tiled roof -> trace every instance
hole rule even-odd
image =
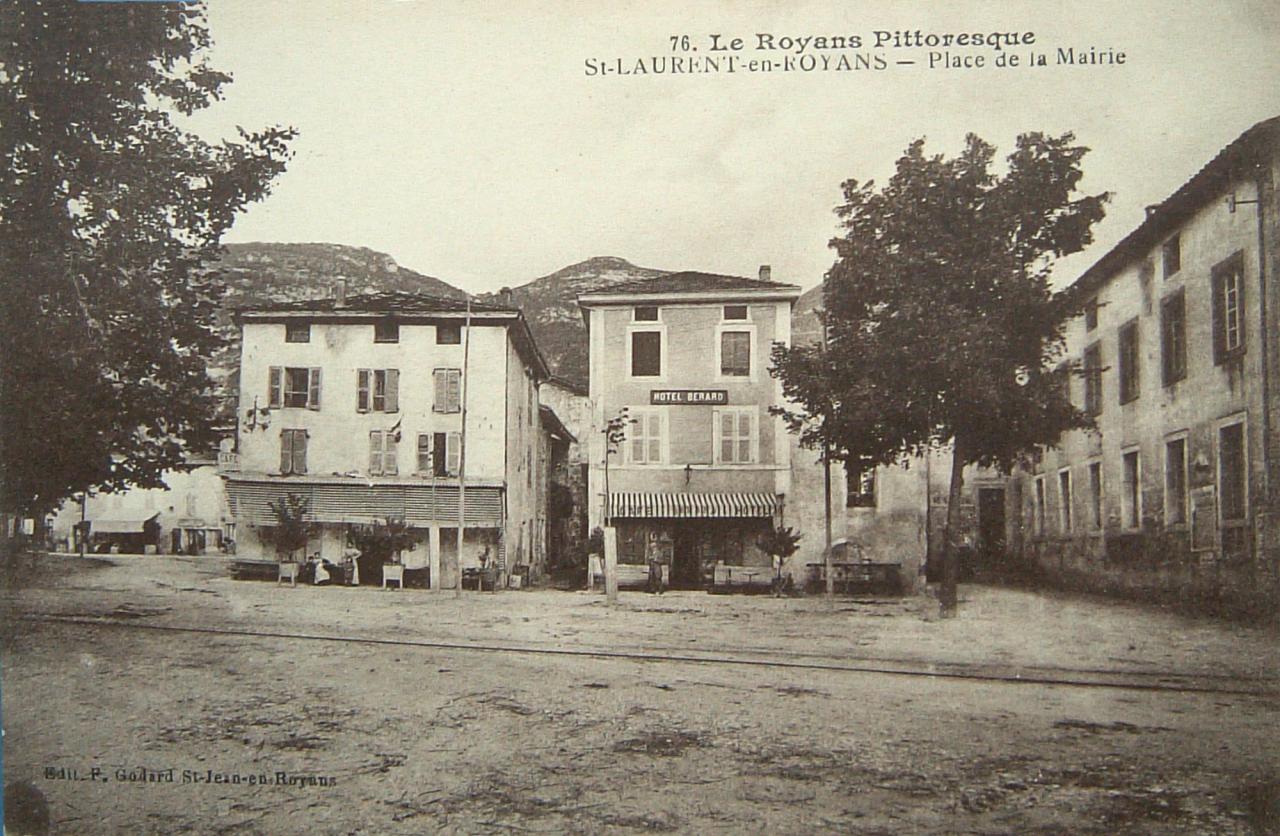
[[[695,271],[682,271],[652,278],[632,281],[591,290],[582,295],[587,296],[701,292],[727,290],[800,290],[797,286],[784,283]]]
[[[421,314],[465,312],[467,308],[467,300],[427,294],[398,291],[388,291],[379,293],[352,295],[348,296],[344,305],[338,305],[337,300],[332,297],[245,306],[237,311],[244,313],[298,312],[337,313],[376,313]],[[473,312],[519,313],[518,308],[472,301],[470,307]]]
[[[1270,147],[1273,153],[1280,136],[1280,115],[1255,124],[1226,147],[1168,198],[1151,208],[1145,220],[1081,275],[1066,292],[1074,294],[1090,294],[1136,258],[1140,258],[1176,229],[1207,201],[1216,198],[1233,177],[1251,168],[1260,152]]]

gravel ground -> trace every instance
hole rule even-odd
[[[570,832],[699,832],[1252,833],[1280,826],[1279,698],[1276,633],[1172,616],[1137,606],[965,586],[960,618],[938,622],[928,599],[840,601],[624,592],[616,609],[594,594],[533,591],[489,595],[276,586],[228,580],[224,560],[163,558],[47,559],[11,571],[2,597],[5,781],[28,781],[48,799],[54,833],[205,833]],[[208,628],[546,650],[637,650],[642,659],[164,631],[139,626]],[[928,672],[1120,681],[1142,687],[1077,687],[917,675]],[[881,666],[913,675],[687,661],[705,658]],[[129,781],[141,770],[173,774],[174,783]],[[32,620],[51,613],[80,618],[81,624]],[[1206,691],[1147,690],[1193,682]]]

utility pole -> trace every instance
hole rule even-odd
[[[80,500],[80,504],[81,518],[80,519],[78,543],[79,547],[79,556],[83,559],[86,555],[86,549],[88,536],[87,515],[87,492],[82,492]]]
[[[457,539],[457,547],[454,561],[455,579],[455,598],[460,598],[462,589],[461,580],[461,560],[464,538],[465,510],[465,472],[466,450],[468,374],[469,344],[471,321],[471,301],[468,295],[466,310],[466,317],[463,338],[463,359],[460,386],[460,403],[461,426],[459,449],[459,469],[458,476],[459,492]]]
[[[825,532],[824,564],[826,580],[825,587],[825,595],[829,603],[834,607],[834,584],[832,546],[832,503],[830,426],[834,406],[828,401],[825,415],[823,417],[823,452],[822,457],[824,476],[824,510]],[[822,338],[821,349],[825,363],[829,339],[829,331],[824,315],[822,326]]]

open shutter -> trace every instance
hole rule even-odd
[[[753,461],[752,448],[753,435],[752,428],[752,414],[745,411],[739,414],[739,452],[738,463],[748,463]]]
[[[305,474],[307,471],[307,464],[306,460],[308,435],[306,430],[294,430],[293,449],[293,473],[298,474]]]
[[[420,474],[429,474],[431,471],[431,436],[428,434],[418,434],[417,439],[417,472]]]
[[[661,430],[662,418],[661,413],[648,413],[647,419],[648,423],[647,438],[648,448],[646,462],[653,464],[662,463],[662,434]]]
[[[384,443],[383,472],[387,475],[394,475],[398,474],[398,433],[391,433],[389,432],[384,434]]]
[[[292,450],[293,430],[281,430],[281,448],[280,471],[283,475],[291,472],[293,460]]]
[[[449,395],[448,402],[450,407],[448,411],[453,412],[459,412],[461,401],[461,374],[460,370],[450,370],[448,374]]]
[[[445,399],[447,392],[447,388],[445,378],[445,370],[441,369],[436,369],[433,373],[434,388],[433,397],[433,411],[438,412],[445,412]]]
[[[386,373],[385,396],[385,410],[388,412],[398,412],[398,378],[399,372],[395,369],[387,369]]]
[[[283,368],[274,366],[269,368],[269,385],[268,404],[270,408],[280,408],[282,403],[282,382]]]
[[[370,405],[370,370],[366,369],[359,369],[357,372],[357,412],[365,412],[369,411]]]
[[[458,475],[460,471],[461,439],[461,433],[449,432],[447,438],[447,467],[449,475]]]
[[[382,435],[380,431],[372,431],[369,435],[369,473],[372,475],[380,475],[382,468],[382,447],[381,445]]]
[[[309,370],[309,386],[308,409],[320,410],[321,369],[317,367],[314,367]]]

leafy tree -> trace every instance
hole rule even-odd
[[[399,563],[400,553],[414,548],[420,540],[403,518],[388,517],[384,520],[353,528],[348,535],[349,541],[360,552],[361,556],[377,563]]]
[[[304,497],[291,493],[269,505],[276,522],[275,526],[269,529],[269,536],[271,541],[282,560],[292,560],[297,551],[306,547],[314,526],[306,519],[309,509],[309,501]]]
[[[779,525],[761,534],[757,541],[758,547],[772,558],[781,558],[777,562],[773,584],[775,596],[783,592],[782,566],[784,561],[798,550],[802,535],[789,527],[784,527]]]
[[[184,3],[82,3],[75,0],[24,0],[0,5],[0,266],[4,284],[0,312],[0,401],[5,405],[0,440],[0,509],[37,516],[79,491],[163,486],[162,473],[183,463],[186,451],[209,446],[215,401],[206,361],[220,342],[213,325],[222,285],[207,264],[218,255],[220,238],[244,206],[263,197],[286,163],[292,130],[275,127],[213,144],[180,127],[176,121],[217,101],[231,77],[208,66],[205,54],[212,41],[202,6]]]
[[[844,203],[836,209],[845,233],[830,242],[838,257],[823,281],[825,341],[773,351],[774,371],[796,408],[779,410],[807,447],[831,446],[833,458],[867,465],[891,463],[950,444],[952,463],[940,599],[944,614],[954,614],[958,574],[955,557],[963,468],[972,463],[1006,469],[1035,445],[1052,444],[1067,429],[1087,426],[1090,419],[1070,403],[1070,368],[1061,362],[1064,320],[1077,311],[1077,301],[1052,291],[1049,280],[1054,259],[1083,249],[1091,240],[1091,226],[1103,217],[1107,194],[1078,194],[1084,148],[1069,133],[1056,137],[1032,132],[1019,136],[1002,175],[992,171],[995,148],[971,134],[960,156],[925,155],[923,139],[910,144],[884,188],[850,179],[843,184]]]

